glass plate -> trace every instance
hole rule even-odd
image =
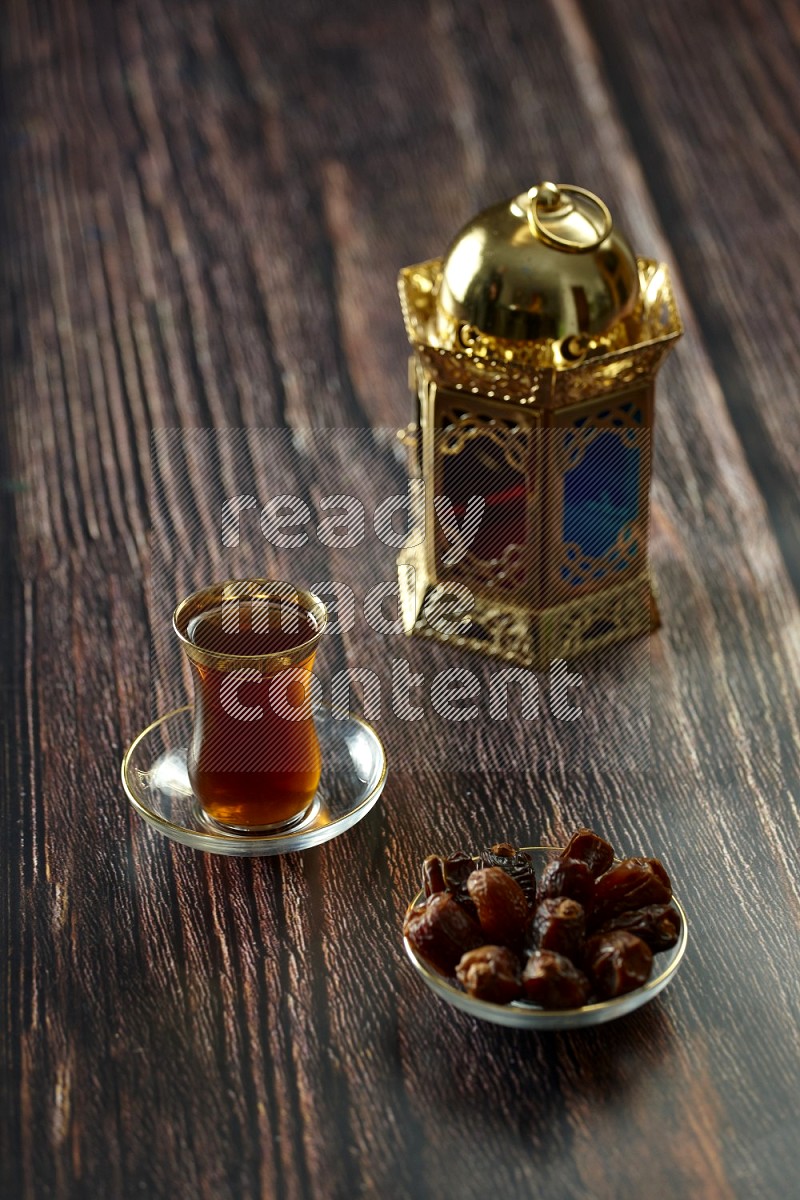
[[[676,973],[685,953],[687,942],[687,920],[685,912],[677,898],[673,896],[673,903],[681,915],[681,931],[675,947],[654,956],[654,974],[645,985],[622,996],[573,1009],[547,1010],[526,1001],[515,1001],[504,1006],[471,997],[420,957],[408,939],[404,937],[405,950],[413,966],[431,990],[455,1007],[479,1019],[500,1025],[531,1030],[565,1030],[589,1027],[614,1020],[638,1009],[659,994]],[[548,859],[561,851],[562,847],[530,846],[524,848],[532,857],[538,879]],[[423,897],[420,890],[411,902],[411,908]]]
[[[193,793],[187,772],[186,757],[192,729],[192,708],[188,706],[162,716],[139,734],[126,752],[122,765],[122,782],[132,807],[146,822],[168,838],[211,853],[236,856],[266,856],[302,850],[337,837],[362,819],[377,802],[385,783],[387,767],[384,748],[372,726],[352,713],[346,719],[334,719],[329,710],[321,709],[314,714],[322,758],[322,775],[315,799],[303,822],[284,832],[268,834],[231,833],[209,826]]]

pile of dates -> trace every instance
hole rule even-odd
[[[461,852],[443,858],[432,854],[423,863],[424,900],[407,912],[403,932],[420,956],[441,973],[457,980],[465,991],[478,999],[502,1004],[523,999],[549,1009],[576,1008],[590,1002],[618,997],[645,984],[651,975],[654,954],[672,947],[678,940],[681,916],[673,904],[670,879],[658,858],[636,857],[615,862],[613,846],[589,829],[579,829],[560,854],[546,865],[537,883],[530,855],[506,843],[491,846],[476,858]]]

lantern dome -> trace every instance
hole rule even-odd
[[[636,258],[626,238],[615,228],[605,203],[590,192],[572,185],[544,183],[478,214],[457,234],[444,259],[436,297],[435,327],[436,341],[449,348],[459,341],[466,345],[475,334],[511,341],[559,340],[577,334],[600,334],[631,313],[638,299],[639,277]]]

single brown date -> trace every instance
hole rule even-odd
[[[485,940],[478,925],[457,901],[446,893],[437,893],[430,897],[422,907],[412,909],[406,916],[404,924],[404,933],[419,954],[440,971],[450,975],[464,953],[482,944]]]
[[[476,864],[472,857],[462,850],[445,858],[442,865],[444,878],[447,889],[453,892],[464,892],[469,875],[474,871]]]
[[[466,992],[478,999],[504,1004],[518,998],[522,994],[519,959],[508,948],[494,945],[484,945],[463,955],[456,969],[456,975]]]
[[[609,999],[630,992],[646,983],[651,973],[653,958],[652,950],[643,940],[624,930],[614,930],[607,933],[599,933],[590,938],[585,947],[584,964],[598,996],[602,999]]]
[[[467,889],[470,897],[476,906],[481,929],[491,943],[516,944],[524,937],[528,914],[527,898],[519,885],[499,867],[488,867],[473,871],[467,881]]]
[[[533,921],[533,930],[534,944],[540,949],[554,952],[577,962],[583,946],[585,935],[585,913],[581,904],[569,897],[553,897],[544,899],[537,908]]]
[[[621,913],[607,922],[598,933],[606,933],[616,930],[624,930],[640,938],[655,952],[667,950],[676,944],[680,933],[681,921],[680,914],[673,905],[661,904],[646,907]]]
[[[594,877],[585,862],[580,860],[559,858],[550,862],[545,868],[540,879],[537,894],[537,904],[541,904],[543,900],[553,897],[571,897],[588,910],[592,902],[595,885]]]
[[[592,875],[596,878],[606,872],[611,866],[614,860],[614,851],[612,845],[591,830],[584,828],[574,833],[562,852],[560,857],[564,859],[574,859],[584,862]]]
[[[626,859],[614,866],[596,881],[594,901],[592,908],[591,925],[597,929],[621,912],[656,904],[666,904],[671,900],[672,892],[670,880],[662,864],[657,859],[640,857]]]
[[[649,866],[653,873],[669,891],[671,899],[672,890],[670,878],[665,868],[658,858],[647,856],[631,857],[628,861],[643,864]]]
[[[492,866],[501,868],[517,882],[522,889],[531,908],[535,908],[536,898],[536,879],[531,857],[526,851],[520,850],[509,843],[498,843],[484,850],[479,857],[478,866],[482,868]]]
[[[556,953],[545,950],[538,950],[531,955],[522,973],[522,983],[524,994],[527,999],[548,1009],[578,1008],[586,1003],[590,994],[590,985],[586,976],[568,959]]]
[[[431,855],[424,858],[422,869],[422,878],[423,888],[426,898],[444,892],[446,888],[442,860],[438,855]]]
[[[437,855],[430,855],[423,860],[422,877],[423,888],[426,898],[446,892],[452,896],[477,921],[477,911],[466,890],[466,880],[475,867],[473,858],[460,851],[444,859]]]
[[[493,843],[483,854],[500,859],[506,860],[514,858],[518,852],[516,847],[512,844],[508,842]],[[496,863],[493,865],[500,865],[500,863]]]

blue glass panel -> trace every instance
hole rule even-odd
[[[589,444],[577,466],[564,475],[563,539],[566,543],[578,543],[584,556],[595,558],[605,555],[614,545],[623,526],[636,518],[638,510],[640,466],[640,451],[638,447],[625,444],[620,436],[612,431],[603,431]]]

